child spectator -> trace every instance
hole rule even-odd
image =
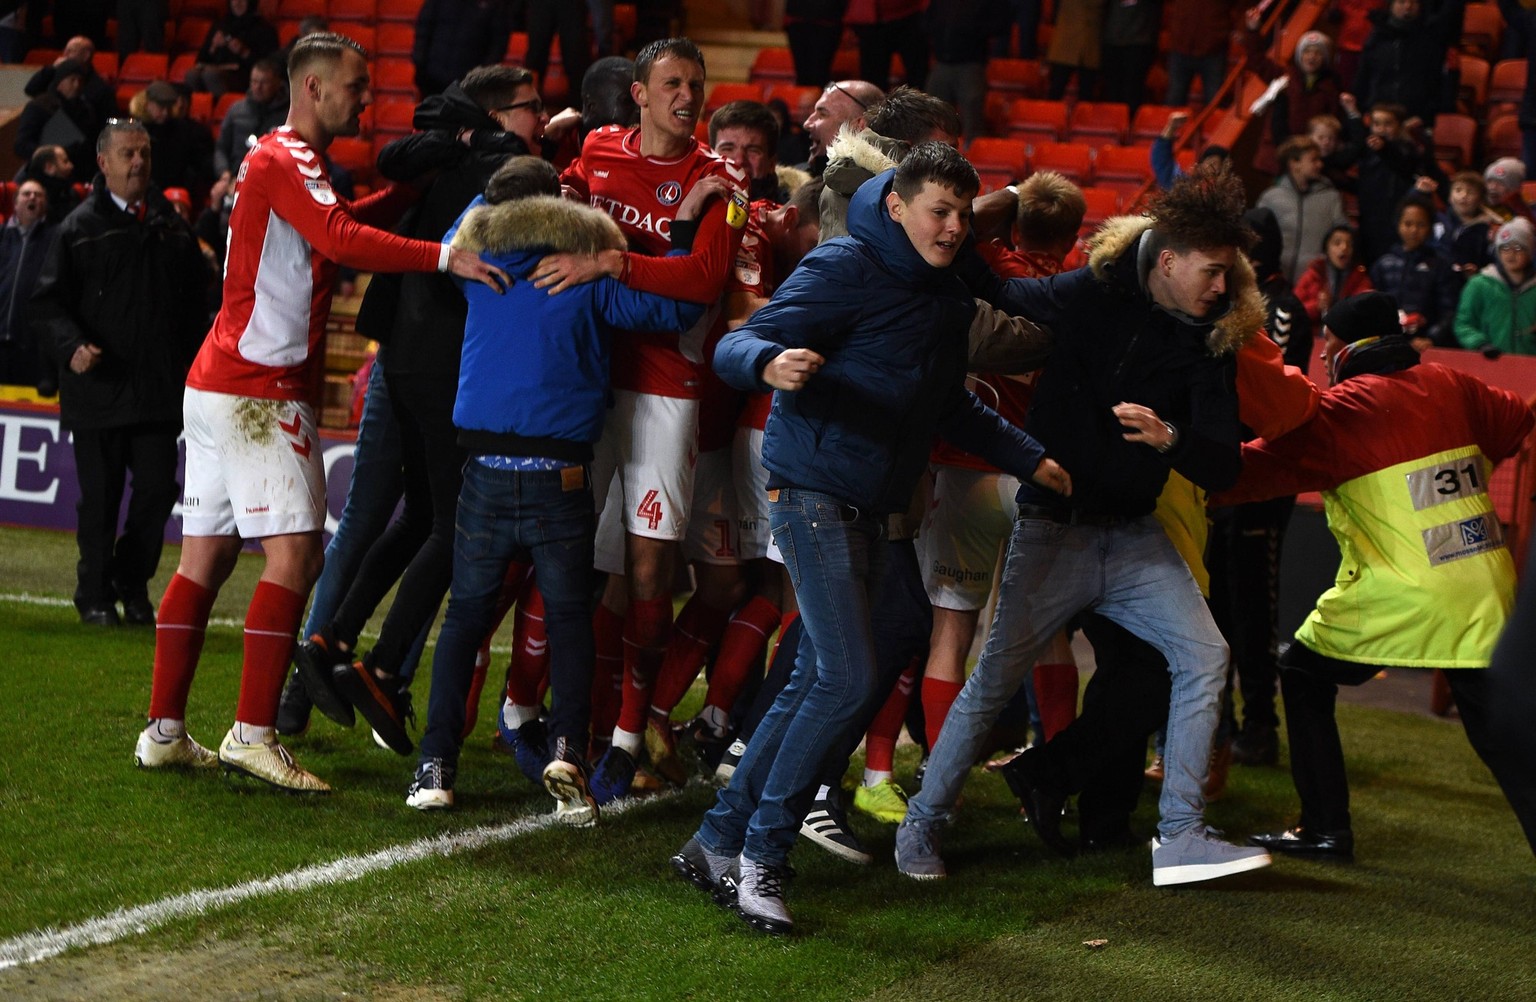
[[[1452,176],[1448,206],[1437,218],[1432,242],[1448,258],[1459,275],[1465,276],[1473,274],[1492,261],[1492,237],[1503,220],[1486,203],[1486,187],[1483,177],[1474,171],[1462,170]]]
[[[1324,176],[1321,153],[1313,141],[1303,136],[1292,136],[1284,141],[1277,152],[1284,172],[1274,186],[1264,192],[1257,201],[1257,206],[1270,209],[1274,214],[1280,229],[1280,269],[1290,285],[1294,285],[1313,251],[1331,228],[1347,222],[1340,194]]]
[[[1456,339],[1462,347],[1480,351],[1495,358],[1504,353],[1527,355],[1536,354],[1536,272],[1532,265],[1532,250],[1536,229],[1528,220],[1517,218],[1500,227],[1496,236],[1497,258],[1469,280],[1461,296],[1454,329]]]
[[[1401,104],[1378,103],[1371,107],[1368,123],[1358,115],[1355,98],[1348,94],[1341,96],[1341,104],[1347,115],[1346,126],[1350,149],[1346,159],[1357,164],[1361,253],[1365,262],[1372,263],[1393,244],[1399,204],[1410,191],[1421,186],[1432,189],[1444,176],[1434,159],[1432,148],[1427,150],[1405,131],[1406,110]]]
[[[1275,96],[1270,106],[1269,120],[1254,165],[1268,174],[1277,170],[1277,149],[1290,137],[1306,133],[1312,120],[1318,116],[1337,114],[1340,88],[1332,66],[1332,43],[1321,31],[1307,31],[1296,43],[1293,69],[1274,62],[1268,56],[1259,28],[1262,16],[1256,6],[1246,16],[1244,39],[1248,55],[1248,66],[1267,82],[1286,75],[1289,81]]]
[[[1306,310],[1314,328],[1319,327],[1323,316],[1333,304],[1363,292],[1374,291],[1366,267],[1357,260],[1355,231],[1347,225],[1337,225],[1330,230],[1323,241],[1323,254],[1312,261],[1303,271],[1296,285],[1296,295]]]
[[[1453,330],[1458,291],[1450,263],[1428,241],[1433,221],[1432,203],[1424,196],[1415,194],[1405,198],[1399,207],[1397,217],[1398,242],[1370,266],[1371,282],[1377,290],[1391,294],[1396,300],[1404,317],[1403,330],[1418,351],[1434,346],[1456,347]]]
[[[1352,194],[1357,190],[1356,180],[1351,171],[1353,164],[1343,140],[1344,125],[1335,114],[1320,114],[1308,120],[1305,133],[1318,147],[1323,160],[1324,174],[1340,191]]]
[[[1501,220],[1506,221],[1517,216],[1536,222],[1531,209],[1523,197],[1521,189],[1526,177],[1526,169],[1523,162],[1513,157],[1503,157],[1494,161],[1485,171],[1486,199],[1489,206]]]

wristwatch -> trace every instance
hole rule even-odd
[[[1164,421],[1162,422],[1169,434],[1169,439],[1167,443],[1163,445],[1155,447],[1158,452],[1165,453],[1169,451],[1177,444],[1179,436],[1178,429],[1170,422]]]

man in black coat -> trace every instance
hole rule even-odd
[[[91,195],[65,220],[43,269],[32,307],[38,333],[61,368],[60,403],[63,426],[71,431],[80,490],[77,535],[80,556],[74,600],[84,623],[111,627],[120,621],[115,602],[122,600],[126,622],[151,626],[155,615],[146,590],[160,558],[166,521],[178,496],[176,441],[181,428],[181,401],[186,373],[208,327],[203,286],[213,277],[188,226],[150,183],[150,136],[141,124],[108,124],[97,143],[97,163],[101,171]],[[134,483],[122,536],[117,535],[117,516],[128,475]]]
[[[28,300],[38,281],[43,262],[59,227],[48,219],[48,195],[40,183],[28,180],[21,183],[16,192],[12,217],[0,230],[0,384],[53,387],[57,380],[51,360],[45,367],[37,336],[26,310]]]

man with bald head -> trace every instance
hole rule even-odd
[[[810,159],[805,168],[814,176],[820,176],[827,165],[827,151],[843,124],[849,124],[855,134],[866,127],[865,113],[884,98],[883,90],[871,83],[859,79],[830,82],[802,125],[810,141]]]
[[[91,38],[80,34],[69,39],[61,55],[52,64],[39,68],[28,80],[23,90],[28,97],[36,97],[47,92],[54,80],[56,68],[67,61],[78,63],[83,67],[81,96],[91,108],[100,123],[117,114],[115,89],[96,72],[92,63],[96,48]]]

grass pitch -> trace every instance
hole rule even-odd
[[[777,999],[1536,999],[1536,866],[1500,793],[1454,723],[1346,705],[1339,710],[1351,769],[1359,863],[1347,867],[1280,859],[1272,869],[1178,890],[1153,889],[1146,850],[1067,861],[1052,857],[1024,827],[1000,779],[977,772],[967,787],[965,809],[944,846],[952,877],[926,885],[900,878],[890,863],[892,828],[855,818],[877,862],[861,869],[802,846],[788,897],[799,931],[787,941],[758,936],[671,874],[665,859],[692,831],[713,794],[701,785],[634,808],[591,832],[544,829],[446,857],[428,857],[340,884],[267,893],[94,947],[0,971],[0,998]],[[303,799],[228,785],[218,774],[182,775],[135,771],[131,751],[148,697],[153,631],[84,629],[65,601],[72,587],[73,539],[64,535],[0,528],[0,592],[53,598],[53,605],[0,598],[0,637],[8,699],[0,758],[0,941],[194,891],[222,888],[548,811],[548,798],[487,749],[495,696],[487,694],[461,767],[458,811],[424,816],[402,805],[413,762],[376,749],[363,728],[344,731],[317,717],[310,735],[289,742],[300,762],[337,787],[331,798]],[[238,688],[239,628],[211,628],[188,716],[192,734],[211,747],[227,728]],[[1227,795],[1208,812],[1213,824],[1239,835],[1289,822],[1296,804],[1284,769],[1235,769]],[[213,615],[239,620],[261,559],[247,556]],[[1150,836],[1155,806],[1147,803],[1135,821]],[[914,766],[909,748],[898,759],[899,777]]]

